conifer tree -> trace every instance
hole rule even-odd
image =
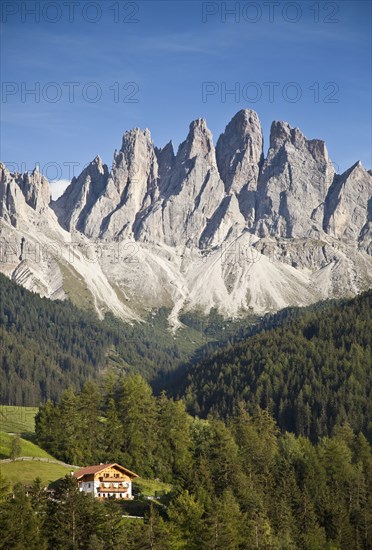
[[[152,475],[154,468],[154,457],[156,445],[156,410],[155,399],[152,394],[152,390],[146,381],[139,375],[131,375],[124,378],[120,389],[118,406],[120,419],[123,426],[123,441],[122,445],[123,459],[130,468],[143,475]]]
[[[10,456],[13,461],[21,455],[21,442],[19,433],[12,436],[11,445],[11,449]]]
[[[0,508],[0,530],[1,534],[0,541],[0,549],[9,550],[23,550],[26,548],[30,550],[46,550],[46,543],[41,534],[40,523],[41,519],[33,510],[30,499],[27,497],[25,487],[21,484],[16,484],[13,490],[13,498],[1,503]]]
[[[203,524],[204,507],[187,491],[183,491],[176,499],[171,502],[167,512],[168,517],[171,523],[170,536],[171,543],[173,550],[202,550],[205,546],[205,539],[204,541],[205,532]]]

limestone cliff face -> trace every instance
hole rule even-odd
[[[159,190],[161,194],[165,193],[166,189],[167,182],[169,181],[169,177],[174,165],[175,159],[174,151],[172,142],[171,141],[163,148],[155,148],[158,164],[159,186]]]
[[[158,165],[154,147],[149,130],[136,129],[125,133],[121,149],[115,156],[107,187],[97,203],[97,208],[93,209],[88,221],[88,227],[92,228],[90,233],[94,233],[97,218],[101,221],[100,230],[96,235],[108,240],[133,236],[134,226],[148,208],[156,199],[158,195],[157,181],[158,177]],[[110,206],[109,211],[106,206]]]
[[[189,133],[175,155],[171,141],[162,150],[153,146],[149,130],[135,129],[125,133],[120,151],[115,153],[113,165],[110,172],[98,157],[72,182],[63,195],[53,206],[63,227],[70,231],[75,229],[90,238],[117,240],[130,237],[138,241],[162,243],[172,246],[193,246],[200,248],[218,245],[247,231],[260,237],[300,238],[315,237],[324,232],[334,236],[365,240],[369,225],[368,203],[371,193],[370,174],[357,165],[341,176],[336,175],[324,142],[316,139],[308,140],[298,128],[293,128],[287,122],[276,121],[272,124],[268,154],[264,159],[262,129],[257,113],[249,109],[239,111],[232,119],[218,139],[214,149],[212,136],[204,119],[197,119],[190,124]]]
[[[21,189],[16,181],[16,174],[11,174],[2,163],[0,166],[0,216],[7,222],[15,226],[17,225],[17,218],[20,214],[25,202],[25,199]]]
[[[63,298],[66,273],[91,293],[97,312],[107,309],[126,319],[137,319],[150,309],[164,306],[171,307],[170,323],[177,327],[179,311],[195,308],[207,311],[213,307],[226,315],[237,315],[247,310],[263,312],[291,305],[304,305],[320,299],[355,294],[372,284],[372,173],[357,163],[341,175],[335,174],[324,141],[306,138],[301,131],[285,122],[275,121],[271,127],[269,150],[265,159],[261,126],[257,113],[247,109],[238,112],[227,125],[215,147],[205,119],[197,119],[190,124],[188,135],[175,154],[171,141],[163,148],[155,148],[149,131],[136,128],[125,133],[120,150],[115,152],[111,170],[97,156],[68,187],[57,201],[51,202],[48,182],[36,169],[31,173],[11,173],[0,163],[0,237],[14,242],[17,252],[0,263],[1,271],[46,296]],[[25,250],[40,251],[45,246],[48,252],[30,259]],[[71,249],[65,243],[75,243]]]
[[[16,228],[22,219],[27,219],[27,216],[33,217],[41,214],[49,208],[51,197],[48,180],[35,168],[32,173],[27,172],[23,174],[15,173],[11,174],[1,162],[0,165],[0,218],[3,218]]]
[[[215,151],[211,134],[207,127],[205,119],[198,119],[190,124],[189,133],[185,141],[180,145],[175,158],[170,157],[163,163],[162,178],[160,185],[163,194],[140,225],[137,236],[141,240],[159,242],[172,246],[201,246],[200,240],[206,225],[217,209],[225,195],[223,183],[218,172]],[[219,227],[215,227],[210,231],[213,235]]]
[[[365,239],[367,230],[371,221],[371,199],[372,175],[363,168],[359,161],[355,165],[341,175],[336,177],[334,182],[329,191],[326,203],[326,212],[324,218],[324,230],[337,238],[343,238],[354,241],[361,239]]]
[[[108,171],[107,166],[103,164],[98,155],[83,171],[78,178],[74,178],[61,197],[52,205],[62,226],[69,231],[77,230],[85,232],[86,228],[87,218],[92,208],[95,204],[107,184],[108,176]]]
[[[237,113],[226,127],[224,133],[219,137],[216,148],[216,152],[218,168],[225,185],[226,192],[235,194],[239,203],[240,210],[249,228],[255,222],[256,200],[256,193],[260,170],[264,160],[263,149],[263,138],[261,124],[257,114],[251,110],[242,110]]]
[[[110,172],[98,157],[86,168],[78,178],[74,178],[64,194],[56,201],[54,208],[63,227],[69,230],[76,229],[90,238],[119,239],[133,235],[133,225],[142,212],[146,210],[155,199],[158,193],[157,187],[158,169],[157,159],[149,130],[143,131],[137,128],[124,134],[122,146],[119,152],[115,151],[113,165]]]
[[[262,237],[268,235],[290,238],[295,237],[303,237],[313,235],[322,229],[323,219],[325,214],[324,205],[328,190],[332,183],[334,176],[334,170],[329,158],[325,143],[319,140],[307,140],[300,130],[292,127],[287,122],[273,122],[270,135],[270,146],[267,157],[264,162],[260,179],[258,184],[257,197],[256,233]]]

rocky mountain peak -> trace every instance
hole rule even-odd
[[[322,229],[324,214],[324,204],[329,189],[334,179],[335,171],[329,159],[327,150],[323,140],[308,140],[298,128],[293,128],[286,122],[274,121],[271,126],[269,151],[263,166],[258,188],[258,210],[256,220],[256,229],[259,235],[280,235],[284,237],[290,237],[309,236],[315,234]]]
[[[145,170],[154,172],[154,162],[156,166],[155,170],[157,178],[157,162],[153,143],[151,137],[151,132],[147,129],[143,130],[139,128],[135,128],[126,132],[123,137],[122,144],[119,154],[115,157],[115,161],[112,175],[118,184],[118,192],[121,194],[124,190],[126,178],[139,180],[141,177],[141,173],[144,166],[146,166]]]
[[[224,188],[218,172],[212,135],[207,126],[205,119],[199,118],[190,123],[187,139],[180,144],[176,157],[173,157],[173,150],[169,145],[167,150],[158,151],[161,198],[155,205],[153,210],[148,213],[140,226],[137,234],[140,239],[157,242],[161,241],[172,246],[182,245],[199,246],[202,233],[208,220],[213,214],[224,197]]]
[[[0,217],[13,226],[17,226],[17,218],[19,214],[17,211],[17,196],[22,194],[15,180],[18,174],[11,174],[7,168],[3,163],[0,163]],[[22,197],[22,201],[24,202],[24,197]]]
[[[78,272],[79,285],[83,280],[99,312],[106,308],[121,315],[138,318],[137,305],[144,311],[166,305],[173,308],[171,318],[177,322],[178,313],[185,308],[207,311],[213,306],[226,315],[236,315],[251,308],[258,312],[340,295],[346,288],[356,292],[372,282],[372,175],[358,162],[341,175],[336,175],[323,140],[306,138],[300,130],[283,121],[272,122],[269,151],[264,159],[262,130],[258,115],[248,108],[236,113],[219,138],[215,147],[205,119],[196,119],[190,125],[188,134],[175,155],[171,141],[162,148],[155,148],[149,130],[137,128],[124,133],[120,150],[115,151],[111,170],[96,156],[71,183],[60,198],[49,205],[49,185],[38,169],[26,174],[13,174],[0,164],[0,211],[2,235],[20,240],[24,234],[31,244],[42,242],[47,245],[51,237],[64,243],[67,237],[61,226],[78,240],[99,246],[99,241],[113,248],[122,240],[133,261],[117,262],[111,251],[92,266],[77,251],[73,261],[65,250],[64,262]],[[63,295],[63,277],[58,261],[33,262],[30,276],[16,256],[15,262],[0,266],[8,273],[28,281],[29,287],[47,289],[48,294]]]
[[[287,143],[291,144],[297,148],[301,148],[306,142],[306,139],[302,132],[298,128],[294,128],[290,126],[287,122],[281,121],[273,121],[270,132],[270,148],[277,149],[281,147]]]
[[[202,132],[208,132],[207,123],[205,118],[201,117],[196,119],[192,121],[191,122],[189,126],[189,132],[191,133],[195,133],[199,130]]]
[[[32,224],[42,223],[43,219],[40,215],[48,211],[49,206],[51,199],[50,189],[48,180],[41,174],[37,165],[32,172],[26,172],[22,174],[17,172],[12,173],[6,168],[4,164],[0,163],[0,217],[3,218],[15,227],[19,227],[21,223]]]
[[[101,172],[103,168],[103,162],[100,156],[98,155],[96,155],[96,156],[91,163],[92,164],[96,165]]]
[[[219,137],[216,147],[216,153],[218,169],[225,186],[228,193],[231,189],[239,194],[244,185],[249,185],[251,189],[256,189],[259,169],[263,161],[263,138],[261,124],[256,112],[252,110],[246,109],[238,112],[232,119],[226,127],[224,132]]]
[[[213,138],[211,133],[207,126],[205,118],[199,118],[190,123],[188,136],[184,142],[180,144],[177,154],[177,161],[178,163],[198,157],[208,158],[212,154],[214,157],[214,151]]]
[[[87,166],[83,171],[82,174],[89,175],[93,177],[99,174],[108,174],[108,169],[106,165],[105,165],[99,155],[97,155]]]
[[[163,148],[159,148],[155,147],[155,153],[157,158],[158,166],[159,184],[159,188],[160,194],[164,192],[166,188],[168,179],[172,169],[175,161],[175,157],[173,145],[172,141],[169,141]]]
[[[122,168],[128,172],[128,175],[136,177],[140,177],[141,165],[147,165],[148,169],[150,164],[157,163],[154,146],[151,138],[151,134],[148,129],[142,130],[139,128],[135,128],[126,132],[123,137],[122,146],[120,152],[124,154],[119,157],[119,162],[115,162],[117,166],[121,165]]]
[[[173,143],[171,139],[164,147],[156,147],[155,145],[155,151],[157,156],[161,156],[161,155],[169,157],[173,159],[175,157]]]
[[[231,134],[234,131],[239,134],[244,135],[251,133],[261,132],[261,124],[257,112],[251,109],[242,109],[235,114],[231,120],[226,126],[225,133],[227,129]]]
[[[108,179],[108,167],[102,161],[98,154],[84,169],[78,177],[73,178],[63,194],[51,205],[55,212],[61,225],[68,231],[75,230],[85,232],[85,228],[88,216],[91,209],[104,189]]]
[[[51,195],[48,180],[40,172],[38,165],[31,173],[27,172],[20,178],[19,183],[25,197],[26,203],[36,210],[48,206],[51,199]]]
[[[362,234],[364,239],[369,236],[370,222],[370,211],[372,199],[372,176],[363,167],[359,160],[352,167],[347,170],[341,175],[336,177],[329,191],[326,201],[326,209],[323,226],[326,232],[338,238],[343,237],[354,240],[359,240]]]
[[[307,141],[308,148],[315,161],[319,163],[329,163],[330,161],[327,148],[325,142],[321,140],[317,139]]]
[[[123,136],[121,151],[125,152],[125,151],[134,147],[135,143],[152,143],[151,134],[150,130],[146,128],[144,130],[137,127],[126,131]]]
[[[364,173],[365,171],[363,166],[360,160],[359,160],[347,171],[349,175],[350,174],[355,171],[360,173]]]

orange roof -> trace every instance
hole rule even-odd
[[[78,470],[73,473],[74,477],[79,478],[86,476],[84,475],[94,474],[104,470],[109,467],[116,467],[120,469],[130,477],[139,477],[138,475],[124,467],[116,463],[111,463],[107,464],[102,464],[89,466],[82,468]]]

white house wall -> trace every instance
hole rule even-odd
[[[118,493],[104,492],[104,493],[100,491],[100,487],[105,488],[109,488],[111,482],[88,481],[90,482],[80,482],[79,486],[79,490],[87,494],[93,494],[94,497],[98,497],[98,493],[102,493],[100,495],[115,496],[118,494],[123,494],[124,496],[119,498],[132,499],[132,483],[128,481],[124,483],[128,483],[128,487],[124,489]],[[122,482],[114,483],[114,488],[119,488],[118,484]]]

